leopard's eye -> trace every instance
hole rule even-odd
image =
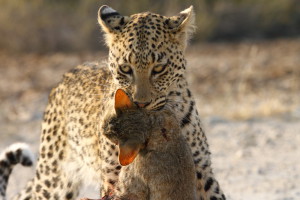
[[[130,66],[125,64],[124,65],[120,65],[119,68],[122,73],[127,74],[132,74],[132,70]]]
[[[161,64],[154,66],[152,70],[153,75],[154,74],[157,74],[161,73],[165,70],[166,66],[166,63],[165,65]]]

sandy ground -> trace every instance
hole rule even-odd
[[[263,77],[259,76],[259,80],[253,79],[253,68],[270,63],[267,59],[274,58],[272,47],[264,49],[258,45],[258,59],[250,58],[253,53],[253,45],[247,45],[228,47],[232,53],[222,53],[223,45],[205,51],[200,48],[201,53],[196,59],[193,52],[189,54],[188,59],[191,66],[188,71],[189,79],[196,97],[197,103],[207,135],[210,146],[214,171],[228,199],[237,200],[295,200],[300,199],[300,114],[299,71],[292,71],[299,68],[299,56],[292,56],[295,49],[289,51],[282,47],[287,55],[282,63],[289,63],[278,69],[274,66],[270,69],[276,69],[270,78],[267,69]],[[61,78],[62,74],[74,66],[87,60],[92,60],[103,56],[98,53],[90,55],[65,55],[57,54],[49,56],[39,57],[28,55],[15,60],[10,57],[0,55],[1,62],[0,71],[0,151],[12,143],[23,141],[30,144],[37,156],[42,114],[46,104],[49,91]],[[17,166],[13,171],[8,188],[8,196],[16,194],[33,175],[34,169]],[[251,65],[243,79],[236,82],[231,77],[241,77],[238,73],[245,74],[241,68],[235,68],[245,57],[254,60],[248,63]],[[96,198],[97,192],[96,188],[90,187],[82,191],[82,196],[86,196]],[[212,73],[210,71],[221,68],[221,72]],[[217,75],[208,81],[207,76]],[[197,67],[200,62],[204,63],[200,69]],[[292,72],[285,72],[289,65]],[[229,74],[237,69],[236,73],[232,76]],[[226,80],[222,83],[216,82],[216,80]],[[195,74],[193,70],[199,71],[199,75]],[[264,84],[254,87],[258,82]],[[296,50],[300,49],[299,40]],[[294,55],[300,55],[296,51]],[[218,61],[213,59],[218,57]],[[284,94],[282,98],[279,94]]]

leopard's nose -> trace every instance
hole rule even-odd
[[[134,102],[137,106],[141,108],[145,108],[147,106],[151,103],[151,101],[149,102]]]

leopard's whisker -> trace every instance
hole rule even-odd
[[[167,102],[171,102],[180,103],[186,103],[187,101],[180,100],[180,101],[169,99],[168,98]]]

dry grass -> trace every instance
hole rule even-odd
[[[255,43],[225,44],[211,44],[196,46],[191,49],[188,53],[188,60],[191,67],[188,70],[191,84],[196,94],[200,110],[203,115],[217,115],[237,119],[247,119],[257,117],[271,116],[293,111],[300,106],[300,39],[283,40]]]
[[[246,119],[258,117],[272,116],[293,111],[300,106],[300,39],[282,40],[269,42],[253,43],[225,44],[204,44],[193,46],[187,51],[188,67],[188,77],[198,103],[198,107],[202,115],[207,116],[219,116],[234,119]],[[10,55],[3,52],[0,55],[1,64],[0,69],[0,122],[5,123],[17,120],[29,120],[41,115],[47,100],[47,96],[51,88],[61,80],[62,74],[71,68],[85,61],[104,60],[106,53],[100,52],[77,54],[61,54],[39,55],[34,54],[20,55]]]

